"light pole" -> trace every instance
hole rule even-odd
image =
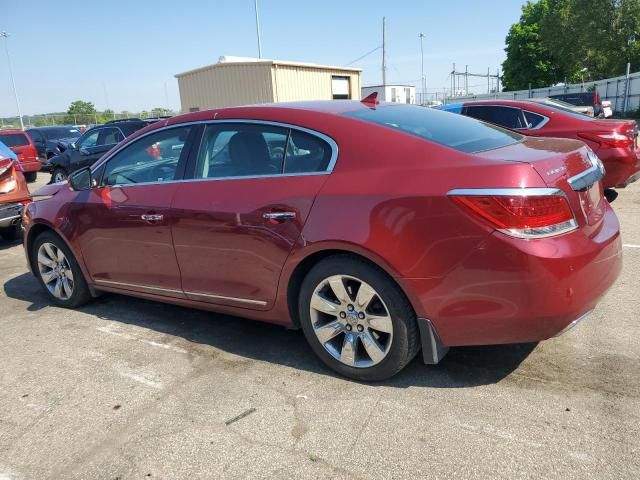
[[[255,0],[254,5],[255,9],[256,29],[258,45],[258,58],[262,58],[261,47],[261,39],[259,22],[258,1],[259,0]]]
[[[7,58],[9,72],[17,108],[21,126],[21,129],[24,130],[23,118],[21,113],[19,101],[12,70],[9,52],[8,47],[8,37],[11,35],[5,31],[0,31],[0,37],[4,38],[5,50]]]
[[[426,88],[426,81],[424,71],[424,59],[423,40],[425,36],[422,32],[419,35],[420,40],[421,52],[421,72],[422,102],[420,102],[424,105],[425,104]]]
[[[584,75],[588,70],[588,68],[584,67],[586,68],[582,68],[580,72],[581,72],[581,75],[582,89],[584,92]]]

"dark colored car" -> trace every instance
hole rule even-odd
[[[593,92],[581,92],[550,95],[549,98],[559,100],[567,103],[573,105],[578,113],[583,113],[589,116],[596,117],[604,117],[604,112],[601,100],[598,91]]]
[[[131,120],[117,120],[86,130],[75,142],[70,144],[64,152],[50,159],[49,164],[53,183],[64,181],[70,174],[77,170],[91,165],[103,155],[120,142],[136,131],[147,126],[148,122],[137,119]]]
[[[37,178],[37,174],[41,167],[41,163],[38,159],[37,155],[36,148],[29,137],[24,131],[16,129],[5,129],[0,131],[0,141],[16,155],[22,171],[27,182],[34,182]]]
[[[530,136],[539,137],[554,137],[575,139],[586,143],[597,155],[605,166],[606,173],[603,181],[605,188],[623,188],[640,178],[640,150],[638,140],[638,127],[635,120],[597,119],[573,112],[537,99],[516,101],[508,100],[492,100],[450,104],[437,108],[472,117]]]
[[[21,220],[24,206],[32,201],[30,195],[24,176],[22,172],[22,168],[15,154],[0,141],[0,236],[6,240],[16,240],[22,233]]]
[[[530,138],[470,118],[416,106],[352,101],[326,101],[230,108],[192,113],[159,122],[133,134],[91,167],[77,172],[65,183],[47,185],[34,194],[51,197],[28,205],[25,214],[25,250],[30,268],[53,303],[70,309],[84,304],[101,290],[246,317],[302,329],[313,350],[329,367],[346,376],[363,380],[382,380],[400,371],[422,347],[424,362],[437,363],[451,346],[539,341],[560,334],[588,315],[618,276],[621,268],[621,245],[618,219],[603,195],[601,164],[583,143],[571,140]]]
[[[49,126],[47,127],[37,127],[26,129],[27,133],[36,147],[38,156],[42,164],[42,171],[49,171],[49,159],[63,152],[70,144],[74,142],[80,137],[81,133],[79,129],[73,126]]]

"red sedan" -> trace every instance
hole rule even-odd
[[[400,371],[422,347],[424,361],[437,364],[450,346],[539,341],[557,335],[587,316],[616,279],[622,266],[618,219],[603,196],[601,163],[580,141],[524,137],[469,118],[414,106],[351,101],[332,101],[230,108],[193,113],[161,121],[128,137],[90,168],[78,171],[67,183],[48,185],[35,194],[43,199],[26,208],[24,245],[29,265],[54,304],[77,308],[102,290],[251,318],[302,329],[313,350],[330,367],[343,375],[362,380],[382,380]]]
[[[550,99],[530,99],[517,101],[505,100],[488,100],[444,105],[438,109],[459,113],[491,123],[529,136],[567,138],[580,140],[587,144],[598,156],[604,164],[606,171],[604,182],[604,188],[623,188],[640,178],[640,145],[638,141],[638,128],[635,120],[599,119],[576,113],[562,107],[560,102]]]

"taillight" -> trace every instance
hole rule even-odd
[[[523,189],[473,189],[453,190],[448,194],[454,202],[461,206],[464,210],[485,221],[501,232],[514,237],[523,238],[542,238],[561,234],[578,228],[571,208],[566,197],[561,190],[545,188],[525,188]]]
[[[13,163],[13,160],[9,158],[3,158],[1,159],[0,160],[0,175],[4,174],[6,171],[10,169]]]
[[[630,148],[633,144],[633,139],[617,132],[583,132],[578,134],[579,137],[599,143],[602,147],[609,148]]]

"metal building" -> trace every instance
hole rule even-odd
[[[395,102],[399,103],[414,104],[416,103],[416,86],[391,84],[388,84],[384,86],[380,85],[362,87],[362,91],[361,93],[363,98],[375,92],[378,93],[377,101]]]
[[[218,63],[177,74],[182,112],[190,112],[212,108],[252,104],[305,100],[360,99],[360,81],[361,69],[320,65],[287,61],[234,57],[221,57]]]

